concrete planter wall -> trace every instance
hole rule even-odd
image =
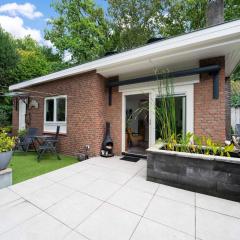
[[[162,150],[153,147],[147,150],[147,180],[192,191],[210,195],[240,202],[240,159],[236,158],[232,158],[215,156],[211,156],[199,154],[186,153]]]
[[[1,152],[0,155],[0,171],[5,169],[7,168],[12,157],[12,153],[14,152],[11,151],[7,151],[9,152]]]

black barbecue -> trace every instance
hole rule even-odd
[[[108,121],[106,124],[106,133],[103,141],[100,155],[104,157],[110,157],[114,156],[113,151],[113,143],[112,139],[110,135],[110,124]]]

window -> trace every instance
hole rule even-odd
[[[46,121],[54,121],[54,99],[47,99],[46,102]]]
[[[182,134],[186,132],[186,97],[184,96],[174,96],[174,104],[175,108],[173,111],[175,118],[175,124],[177,136],[179,134]],[[163,123],[161,117],[157,117],[157,114],[156,116],[156,127],[155,134],[156,140],[163,137],[162,134],[161,130],[163,129]],[[156,107],[157,107],[161,108],[162,104],[162,99],[160,98],[156,98]],[[165,101],[165,106],[167,109],[171,109],[170,105],[171,103],[170,102],[171,100],[167,101]]]
[[[49,97],[45,98],[45,104],[44,113],[45,111],[44,118],[44,131],[47,132],[55,132],[56,130],[56,126],[60,125],[60,132],[62,133],[66,133],[66,129],[67,107],[67,97],[65,96],[58,96],[54,97]]]
[[[66,99],[64,98],[57,98],[56,101],[56,108],[57,106],[56,113],[56,120],[58,121],[65,122],[65,118],[66,104]]]
[[[50,97],[45,99],[45,121],[48,122],[65,122],[66,120],[66,97],[64,96],[59,96],[57,97]]]

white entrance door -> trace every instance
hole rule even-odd
[[[153,91],[149,90],[150,91],[127,91],[123,92],[122,103],[122,128],[122,152],[125,152],[126,150],[126,122],[127,118],[126,113],[128,109],[127,110],[126,102],[127,104],[126,97],[129,96],[144,95],[148,95],[149,103],[149,114],[148,118],[149,118],[148,122],[148,126],[146,128],[148,131],[148,141],[148,147],[150,147],[154,145],[155,143],[155,112],[153,111],[155,104],[155,94]]]
[[[19,130],[25,129],[26,127],[25,119],[26,115],[26,104],[23,102],[25,101],[19,100]]]

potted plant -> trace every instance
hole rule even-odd
[[[1,131],[3,132],[0,132],[0,170],[6,169],[12,157],[12,150],[15,144],[15,138],[13,137],[8,136],[8,135],[5,131]]]

